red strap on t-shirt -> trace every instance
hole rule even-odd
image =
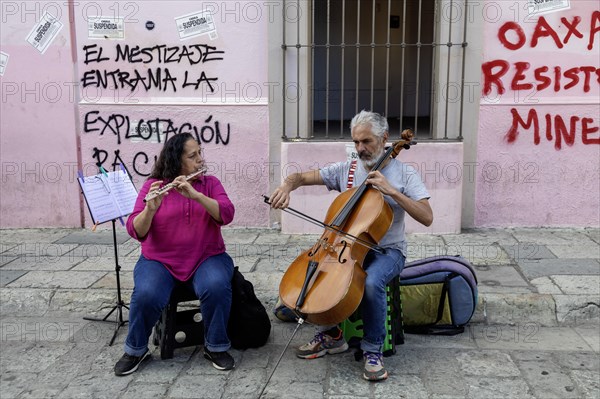
[[[347,189],[351,189],[353,187],[354,177],[354,173],[356,169],[357,165],[357,161],[355,159],[351,161],[351,163],[348,176]]]

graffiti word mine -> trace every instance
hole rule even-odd
[[[511,108],[512,120],[512,124],[505,137],[508,143],[514,143],[519,135],[519,128],[528,129],[533,128],[533,141],[535,145],[539,145],[541,141],[541,132],[540,125],[545,124],[544,135],[547,141],[554,142],[554,146],[556,150],[561,150],[563,141],[568,146],[573,146],[577,137],[580,137],[582,144],[587,145],[600,144],[600,136],[598,124],[591,118],[575,116],[565,117],[558,115],[545,114],[542,119],[534,108],[530,108],[525,119],[516,108]]]

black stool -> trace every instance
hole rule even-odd
[[[156,346],[160,347],[161,359],[169,359],[173,358],[174,349],[191,346],[203,345],[204,341],[204,325],[199,308],[177,311],[179,303],[198,300],[191,286],[183,283],[177,282],[172,293],[168,304],[163,310],[161,315],[155,326],[154,337],[153,341]]]

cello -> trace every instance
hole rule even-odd
[[[299,328],[306,320],[317,325],[331,325],[339,323],[349,317],[358,307],[362,299],[365,284],[366,274],[362,267],[366,254],[371,250],[382,252],[385,250],[377,245],[379,241],[387,232],[393,221],[393,213],[390,207],[385,201],[382,193],[365,183],[339,194],[328,209],[324,223],[287,206],[284,211],[319,225],[325,229],[323,233],[310,249],[303,252],[290,264],[280,283],[279,292],[282,303],[298,315],[298,323],[258,396],[262,396],[285,352]],[[396,142],[387,149],[370,171],[375,171],[383,168],[390,157],[395,158],[402,149],[409,149],[414,135],[413,130],[405,129],[401,135],[402,140]],[[265,203],[270,204],[269,197],[263,196]]]
[[[283,304],[294,311],[301,319],[317,325],[332,325],[340,323],[347,318],[358,308],[363,296],[366,274],[362,266],[364,260],[369,250],[384,251],[377,244],[387,232],[393,221],[393,214],[391,208],[379,191],[363,182],[361,185],[345,191],[338,195],[328,209],[323,225],[326,229],[310,249],[303,252],[291,263],[280,282],[279,293]],[[408,149],[415,134],[409,129],[402,131],[401,140],[392,144],[370,171],[376,171],[382,169],[389,157],[395,158],[403,148]]]

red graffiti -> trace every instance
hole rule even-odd
[[[513,63],[512,68],[508,62],[504,60],[494,60],[482,64],[483,82],[483,95],[489,95],[492,91],[492,86],[496,87],[498,94],[504,94],[506,90],[505,87],[507,83],[513,91],[536,89],[539,92],[551,86],[555,92],[562,90],[568,90],[578,86],[582,86],[583,91],[587,93],[591,90],[591,83],[594,81],[600,84],[600,68],[589,65],[570,68],[562,72],[561,66],[553,66],[551,72],[548,66],[543,66],[530,70],[530,64],[527,62],[517,62]]]
[[[589,62],[593,65],[570,66],[550,65],[532,66],[528,61],[517,61],[510,63],[502,58],[482,63],[483,85],[482,93],[487,96],[495,89],[499,96],[503,94],[509,89],[515,92],[552,90],[556,92],[578,88],[587,93],[600,84],[600,69],[597,65],[597,59]],[[512,123],[505,136],[507,143],[514,143],[522,130],[533,130],[533,144],[540,145],[544,137],[549,142],[553,142],[555,150],[560,150],[564,146],[572,147],[579,139],[583,145],[600,145],[600,130],[597,119],[575,115],[565,116],[546,113],[542,116],[533,108],[529,109],[525,117],[515,108],[511,108]],[[587,40],[587,49],[593,51],[596,37],[600,31],[600,11],[593,11],[589,20],[589,34],[582,27],[582,17],[576,16],[569,18],[561,17],[559,27],[552,27],[543,15],[539,17],[529,39],[529,48],[535,48],[542,43],[549,43],[558,49],[563,49],[568,43],[578,40]],[[500,43],[511,52],[522,49],[525,54],[528,41],[527,33],[517,22],[507,21],[500,28],[497,35]],[[561,54],[557,52],[555,56],[548,59],[556,59],[557,64],[562,62]]]
[[[587,45],[588,50],[592,50],[593,48],[595,36],[597,32],[600,32],[600,11],[595,11],[592,15],[590,26],[590,32],[588,46]]]
[[[554,146],[556,150],[561,150],[563,141],[568,146],[573,146],[577,137],[581,137],[582,144],[587,145],[600,144],[600,137],[599,133],[600,129],[594,119],[590,118],[575,116],[568,117],[568,128],[564,116],[547,114],[544,116],[545,124],[545,137],[547,141],[554,141]],[[512,125],[504,137],[509,144],[515,142],[520,133],[519,128],[528,129],[533,128],[534,145],[539,145],[541,141],[540,130],[540,122],[537,112],[534,108],[529,109],[526,120],[522,118],[517,109],[511,108],[512,120]]]
[[[569,41],[572,36],[576,37],[584,40],[584,36],[577,27],[583,19],[579,16],[574,16],[570,21],[564,17],[561,18],[562,26],[566,27],[566,32],[561,31],[562,35],[562,41],[558,33],[547,21],[543,16],[540,16],[533,31],[529,47],[534,48],[539,44],[541,39],[548,38],[552,40],[558,49],[562,49]],[[508,49],[514,51],[523,47],[527,41],[525,33],[522,27],[517,23],[513,21],[508,21],[501,26],[498,32],[498,38],[502,45]],[[591,16],[590,21],[590,29],[588,39],[587,50],[593,50],[596,33],[600,32],[600,11],[594,11]],[[508,38],[509,32],[513,32],[517,37],[516,41]]]
[[[502,25],[498,33],[498,39],[504,46],[510,50],[517,50],[521,48],[526,42],[526,36],[524,31],[518,23],[510,21]],[[510,30],[514,31],[517,35],[518,41],[515,43],[510,42],[506,36]]]
[[[532,36],[531,45],[532,48],[537,47],[538,41],[541,37],[551,37],[554,41],[555,44],[559,49],[563,47],[563,44],[554,29],[549,25],[544,17],[540,17],[536,25],[534,32]]]

